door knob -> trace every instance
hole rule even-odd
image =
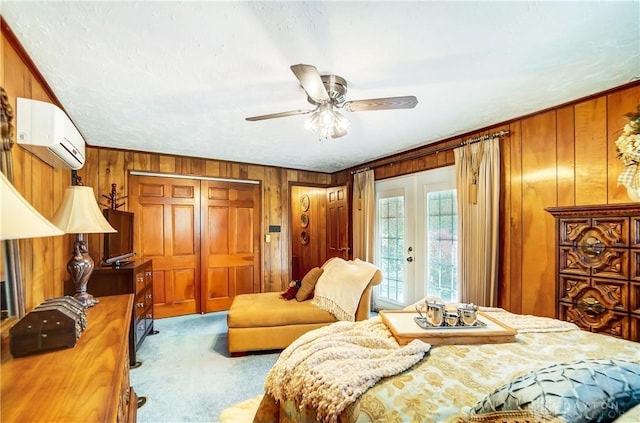
[[[408,256],[406,260],[409,262],[413,262],[413,257],[410,256],[409,258]]]

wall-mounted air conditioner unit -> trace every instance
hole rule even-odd
[[[17,97],[17,143],[33,153],[41,159],[55,168],[61,168],[78,170],[85,164],[85,142],[78,130],[63,110],[50,103]]]

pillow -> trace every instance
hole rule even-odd
[[[636,423],[640,421],[640,404],[632,408],[626,412],[620,417],[615,420],[614,423]]]
[[[523,410],[517,411],[502,411],[464,417],[460,417],[455,420],[455,423],[565,423],[565,420],[559,417],[550,416],[548,415],[533,411]]]
[[[286,300],[290,300],[294,298],[300,287],[300,285],[301,281],[297,280],[294,280],[289,283],[289,285],[288,289],[280,294],[280,298],[282,298]]]
[[[303,278],[301,282],[301,285],[295,296],[297,301],[301,302],[312,298],[316,283],[319,278],[323,274],[324,269],[317,267],[315,267],[308,272]]]
[[[640,363],[609,359],[581,360],[552,365],[521,376],[497,389],[474,406],[471,411],[471,416],[495,411],[518,410],[528,410],[562,418],[566,421],[578,423],[595,422],[601,423],[610,422],[640,402]]]

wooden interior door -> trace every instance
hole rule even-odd
[[[290,203],[291,237],[292,280],[301,280],[311,268],[322,266],[326,260],[327,242],[326,224],[327,218],[326,199],[327,195],[325,186],[313,186],[294,185],[290,186],[291,199]]]
[[[228,309],[236,294],[260,292],[260,277],[261,273],[260,260],[260,186],[256,184],[203,180],[201,192],[202,212],[202,258],[201,295],[203,313]]]
[[[197,313],[201,311],[198,299],[200,282],[200,181],[191,179],[130,175],[129,210],[134,212],[134,250],[140,257],[153,259],[153,271],[154,315],[158,318]]]
[[[346,260],[350,259],[349,258],[348,236],[349,232],[349,209],[348,204],[347,185],[327,188],[327,250],[326,259],[334,257],[340,257]]]

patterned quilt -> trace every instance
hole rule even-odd
[[[411,368],[394,376],[383,379],[364,393],[338,416],[338,421],[343,423],[434,422],[451,422],[467,414],[474,405],[500,386],[531,371],[554,364],[580,359],[618,359],[640,362],[640,346],[636,343],[580,330],[552,319],[539,318],[539,322],[528,319],[524,322],[513,343],[495,344],[433,346],[429,354]],[[276,402],[269,395],[265,395],[254,419],[254,423],[279,422],[317,422],[314,410],[299,406],[292,401]],[[516,330],[519,323],[518,315],[500,314],[501,319],[513,319],[509,322]],[[547,323],[553,321],[556,327],[549,329]]]

